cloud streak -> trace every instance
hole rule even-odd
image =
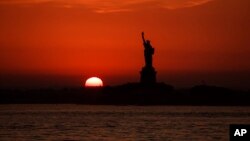
[[[167,9],[175,9],[184,8],[197,6],[205,4],[211,1],[214,1],[212,0],[178,0],[180,1],[172,0],[167,0],[169,1],[164,1],[161,6]]]
[[[30,5],[46,3],[53,3],[66,8],[72,8],[76,6],[81,6],[81,5],[86,7],[97,13],[101,13],[120,12],[131,11],[136,9],[136,7],[144,4],[149,3],[153,6],[150,7],[156,7],[168,9],[172,9],[170,10],[176,9],[196,6],[204,4],[214,0],[131,0],[127,1],[123,0],[0,0],[0,4],[26,4]]]

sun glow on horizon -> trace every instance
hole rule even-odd
[[[103,86],[103,82],[100,78],[96,77],[90,77],[92,78],[88,78],[85,83],[85,87],[102,87]]]

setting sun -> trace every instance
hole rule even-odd
[[[97,77],[90,77],[92,78],[88,78],[85,83],[85,87],[102,87],[103,85],[103,83],[101,79]]]

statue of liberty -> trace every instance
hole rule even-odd
[[[144,53],[145,65],[140,72],[141,76],[140,81],[142,84],[155,84],[156,82],[156,72],[153,66],[153,59],[154,49],[151,45],[149,40],[145,40],[144,36],[144,32],[142,32],[142,37],[144,48]]]
[[[154,53],[154,49],[151,45],[149,40],[145,40],[144,36],[144,32],[142,32],[142,37],[144,48],[144,52],[145,66],[148,67],[152,67],[152,60],[153,60],[152,56]]]

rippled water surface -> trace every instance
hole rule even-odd
[[[229,124],[250,124],[250,107],[196,107],[174,106],[113,106],[63,105],[0,105],[0,141],[9,140],[85,140],[104,140],[113,141],[122,140],[126,141],[135,140],[162,140],[166,141],[199,140],[205,141],[224,140],[228,140]]]

